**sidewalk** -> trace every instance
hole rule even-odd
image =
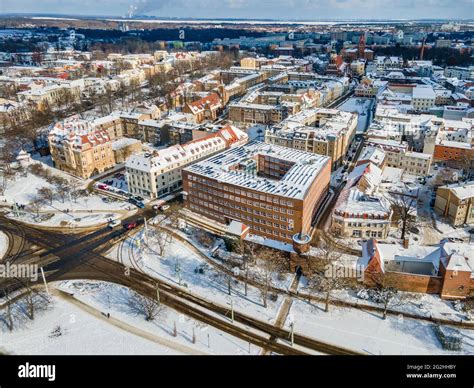
[[[283,328],[293,303],[294,298],[290,295],[286,295],[278,311],[275,321],[275,326],[279,328]],[[296,293],[300,279],[300,275],[295,275],[291,284],[288,290],[291,293]],[[268,355],[270,351],[262,349],[261,355]],[[276,339],[272,336],[269,341],[273,341]]]

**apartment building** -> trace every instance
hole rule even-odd
[[[432,160],[432,155],[427,153],[423,153],[411,151],[408,151],[408,144],[405,142],[398,142],[393,140],[377,139],[368,139],[365,144],[370,147],[375,147],[381,150],[386,154],[385,163],[386,167],[391,167],[403,169],[408,174],[424,176],[428,175]]]
[[[44,110],[48,108],[62,107],[67,99],[70,102],[80,103],[81,91],[78,86],[60,85],[53,84],[55,85],[48,85],[43,87],[39,87],[17,93],[18,100],[21,102],[34,102],[39,110]]]
[[[434,208],[436,212],[445,217],[446,217],[453,226],[468,224],[474,225],[474,181],[470,182],[444,186],[438,188],[436,192],[436,196]]]
[[[283,118],[284,112],[281,105],[257,104],[236,102],[229,104],[229,119],[234,122],[248,124],[254,124],[258,123],[263,124],[271,124],[280,122]]]
[[[338,168],[343,162],[344,157],[356,133],[358,115],[333,109],[316,108],[314,109],[308,109],[289,117],[280,123],[266,130],[265,135],[265,142],[295,149],[327,156],[331,157],[333,169]]]
[[[347,194],[348,194],[343,203],[334,210],[332,221],[332,232],[337,236],[343,237],[364,238],[375,238],[384,239],[388,236],[392,213],[388,202],[382,197],[378,197],[367,195],[356,189],[350,189]]]
[[[456,66],[452,67],[447,67],[444,72],[444,75],[448,78],[456,78],[460,80],[473,80],[474,78],[474,66],[465,67],[461,67]]]
[[[326,194],[329,188],[331,161],[329,157],[255,141],[253,141],[243,146],[235,147],[187,167],[183,171],[183,177],[186,206],[192,211],[219,222],[228,224],[233,220],[241,222],[250,228],[251,233],[269,239],[291,243],[295,235],[306,236],[310,231],[312,219],[320,201]]]
[[[429,112],[430,109],[435,106],[435,102],[437,97],[434,91],[432,86],[425,85],[423,86],[419,85],[412,89],[412,100],[411,102],[413,107],[416,111],[425,112]]]
[[[73,119],[71,120],[57,123],[50,132],[48,136],[50,150],[53,162],[55,167],[78,177],[85,179],[111,168],[115,165],[115,161],[111,139],[106,131],[93,126],[87,122]]]
[[[357,166],[346,179],[346,184],[337,201],[332,216],[331,231],[337,236],[342,237],[365,238],[375,238],[384,239],[388,236],[392,213],[391,207],[389,201],[383,196],[376,194],[377,190],[382,178],[382,169],[370,162],[366,162]]]
[[[153,153],[147,153],[140,155],[133,155],[127,160],[126,165],[127,176],[129,191],[133,194],[152,199],[162,197],[181,189],[183,185],[182,170],[185,166],[215,154],[228,148],[237,146],[247,142],[248,137],[245,133],[234,127],[228,126],[214,133],[210,134],[204,138],[192,141],[183,145],[175,145]]]

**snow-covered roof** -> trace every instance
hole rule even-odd
[[[380,167],[383,162],[385,159],[386,155],[382,148],[381,147],[373,146],[365,146],[362,151],[358,159],[358,162],[370,162]]]
[[[474,244],[470,243],[457,243],[446,242],[442,245],[444,254],[443,262],[447,268],[449,270],[468,271],[472,271],[471,277],[474,277]]]
[[[436,94],[431,86],[424,86],[418,85],[417,87],[413,88],[413,98],[416,99],[433,99],[433,101],[436,97]]]
[[[363,255],[362,262],[368,263],[375,253],[374,249],[378,252],[380,259],[380,263],[382,271],[385,271],[385,265],[393,262],[397,262],[397,267],[410,268],[400,264],[402,263],[432,264],[432,269],[431,273],[436,273],[438,272],[440,260],[443,255],[443,250],[439,245],[433,246],[427,246],[411,245],[406,248],[400,244],[396,244],[376,242],[370,240],[363,244]]]
[[[466,183],[443,186],[441,187],[450,189],[453,194],[458,198],[462,200],[464,199],[473,198],[474,196],[474,181],[466,182]]]
[[[357,188],[353,188],[347,191],[347,198],[344,191],[341,195],[342,200],[338,202],[335,208],[335,214],[343,216],[346,218],[360,219],[365,215],[370,215],[370,223],[383,222],[389,222],[391,211],[389,202],[385,198],[381,197],[367,195],[365,194]]]
[[[141,143],[141,141],[136,139],[129,138],[123,137],[124,138],[117,139],[113,141],[112,145],[112,149],[114,150],[118,150],[125,147],[138,143]]]
[[[213,153],[235,145],[245,143],[248,138],[247,134],[235,127],[227,126],[217,132],[200,139],[194,140],[183,145],[175,145],[156,152],[154,155],[145,154],[141,155],[132,155],[126,162],[126,168],[151,173],[172,166],[178,162],[181,166]]]
[[[94,127],[89,121],[83,120],[75,116],[60,122],[57,122],[49,133],[48,137],[50,144],[54,144],[59,146],[69,144],[76,148],[81,148],[85,145],[89,145],[93,147],[110,142],[111,140],[107,132],[102,129]]]
[[[185,171],[218,180],[222,183],[226,183],[261,192],[290,198],[301,199],[305,198],[307,191],[317,178],[324,167],[330,163],[329,157],[284,147],[267,144],[259,141],[252,141],[245,145],[232,148],[187,167]],[[278,180],[257,175],[244,169],[235,168],[240,165],[257,160],[258,156],[277,159],[289,163],[290,167],[286,173]]]

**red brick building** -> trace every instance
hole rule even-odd
[[[399,245],[380,243],[373,239],[368,241],[364,247],[364,253],[361,264],[365,266],[364,277],[364,284],[371,286],[377,285],[382,277],[386,279],[386,285],[391,285],[403,291],[437,294],[444,299],[462,299],[474,293],[474,245],[466,243],[445,243],[434,246],[423,246],[403,247]]]
[[[474,145],[464,142],[452,141],[437,139],[434,150],[433,159],[435,161],[443,161],[456,167],[467,168],[474,168]]]
[[[328,192],[331,168],[331,159],[325,156],[254,141],[243,146],[235,147],[183,169],[183,184],[186,206],[192,211],[222,223],[229,224],[233,221],[241,222],[250,228],[250,233],[274,240],[292,243],[294,234],[307,235],[311,228],[311,222],[320,202]]]

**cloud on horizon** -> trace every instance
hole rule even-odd
[[[395,19],[447,18],[458,19],[474,18],[474,0],[396,0],[245,0],[100,0],[18,0],[14,1],[2,1],[0,8],[0,13],[37,13],[60,14],[124,16],[133,7],[135,14],[142,14],[167,17],[228,18],[317,19],[335,19],[339,18],[362,19]]]

